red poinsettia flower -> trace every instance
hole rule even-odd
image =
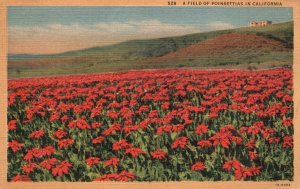
[[[116,131],[120,131],[121,129],[121,124],[116,123],[112,125],[110,127],[101,133],[103,134],[101,135],[108,136],[116,132]]]
[[[13,131],[17,129],[16,124],[17,124],[17,120],[10,120],[8,123],[8,130],[9,130]]]
[[[75,142],[71,139],[62,139],[64,140],[60,140],[58,143],[60,149],[68,147],[68,146],[73,144]]]
[[[93,123],[92,124],[92,128],[95,129],[100,127],[104,124],[101,122],[95,122]]]
[[[196,162],[196,163],[192,165],[191,170],[196,171],[201,171],[205,169],[206,168],[203,162]]]
[[[113,111],[108,111],[107,114],[107,116],[111,118],[112,119],[116,119],[120,116],[119,115],[117,112]]]
[[[112,149],[115,151],[117,151],[121,149],[128,148],[132,147],[132,144],[129,144],[125,139],[121,139],[121,140],[113,144]]]
[[[57,160],[56,158],[49,158],[51,159],[47,159],[41,162],[39,165],[44,168],[48,170],[49,170],[53,167],[52,166],[56,164]]]
[[[46,155],[45,152],[46,151],[42,148],[34,148],[30,150],[27,150],[27,152],[23,158],[24,159],[27,161],[31,161],[31,159],[35,157],[36,158],[42,157],[42,156]]]
[[[14,182],[20,182],[18,181],[25,182],[32,182],[32,179],[27,175],[21,175],[19,174],[15,176],[12,178],[13,183]]]
[[[250,127],[249,127],[247,132],[249,133],[247,134],[253,135],[257,135],[261,130],[261,128],[259,127],[252,126]]]
[[[124,170],[122,172],[117,175],[116,180],[119,181],[123,181],[128,182],[126,181],[134,180],[135,178],[135,174],[128,172]]]
[[[92,140],[92,144],[100,144],[106,139],[102,136],[98,136],[100,137],[95,138]]]
[[[63,116],[59,119],[63,122],[67,122],[69,119],[70,118],[66,115]]]
[[[261,171],[261,167],[252,166],[254,167],[250,167],[248,170],[250,173],[250,175],[256,176],[257,174],[258,176]]]
[[[49,156],[55,152],[56,151],[53,146],[48,146],[43,148],[42,147],[42,151],[43,155],[48,155]]]
[[[283,120],[283,126],[288,127],[289,127],[293,125],[293,120],[291,118],[287,118]]]
[[[160,149],[157,150],[151,153],[152,157],[155,159],[159,159],[160,160],[165,158],[166,156],[166,152]]]
[[[113,165],[111,166],[117,167],[118,163],[119,165],[120,159],[116,157],[113,157],[108,160],[104,162],[104,167],[110,166]]]
[[[226,171],[230,171],[234,168],[235,169],[239,169],[241,167],[241,163],[239,161],[235,160],[230,160],[226,162],[223,164],[223,169],[228,170]]]
[[[45,134],[46,133],[42,130],[37,130],[39,131],[35,131],[30,134],[29,137],[34,139],[38,139],[44,136]]]
[[[280,137],[270,137],[268,140],[268,141],[270,144],[275,143],[279,143],[280,139]]]
[[[212,143],[208,140],[200,140],[200,142],[199,140],[197,144],[201,147],[203,148],[212,146]]]
[[[213,136],[209,139],[213,141],[213,145],[216,146],[220,145],[225,148],[229,148],[230,143],[229,138],[231,136],[226,133],[218,133]]]
[[[205,124],[201,124],[197,126],[195,130],[195,134],[199,135],[205,133],[209,132],[208,131],[208,126],[204,125]]]
[[[57,131],[53,132],[53,135],[59,139],[61,139],[66,136],[67,136],[67,132],[66,132],[62,129],[58,129]]]
[[[283,142],[282,147],[285,148],[293,148],[293,136],[284,136],[283,138]]]
[[[113,173],[109,174],[105,174],[101,176],[94,179],[93,181],[113,181],[117,179],[118,175],[119,174]]]
[[[142,150],[143,149],[137,148],[130,147],[132,148],[127,148],[125,152],[125,154],[129,154],[133,157],[135,158],[136,157],[140,154],[145,154],[147,153]]]
[[[19,141],[13,140],[12,141],[8,143],[8,146],[13,150],[11,151],[16,152],[20,150],[22,149],[20,148],[24,145],[23,144],[18,142]]]
[[[83,130],[90,129],[91,127],[87,122],[85,119],[81,118],[80,119],[71,121],[68,125],[68,127],[72,128],[76,128],[76,127]]]
[[[178,147],[182,149],[185,148],[186,144],[187,146],[187,141],[188,141],[187,137],[180,137],[176,139],[175,140],[171,147],[172,149],[177,148],[178,148]]]
[[[243,139],[240,137],[236,136],[232,136],[230,137],[232,141],[238,145],[241,145],[243,143]]]
[[[171,132],[172,130],[172,126],[170,125],[166,125],[168,126],[162,126],[157,128],[157,130],[156,134],[159,135],[163,134],[164,132],[167,133]]]
[[[101,158],[95,157],[89,157],[91,158],[87,158],[85,161],[87,165],[92,166],[99,163],[100,159]]]
[[[32,172],[33,172],[36,167],[36,164],[34,163],[29,163],[25,165],[22,167],[23,172],[25,172],[27,174],[31,173]]]
[[[69,174],[69,170],[71,166],[72,168],[72,166],[68,161],[64,161],[62,162],[58,165],[56,167],[52,168],[52,174],[53,176],[57,176],[61,177],[64,174]]]
[[[269,128],[268,127],[266,128],[262,131],[262,134],[265,139],[267,139],[272,135],[273,135],[275,131],[273,130],[275,129]]]
[[[236,180],[240,180],[245,178],[249,176],[252,176],[252,174],[249,170],[244,167],[241,167],[237,169],[234,171],[235,178]]]
[[[251,160],[253,160],[258,156],[256,152],[257,151],[249,151],[248,153]]]
[[[250,139],[246,144],[245,146],[249,149],[252,149],[256,147],[255,142],[255,140],[254,139]]]

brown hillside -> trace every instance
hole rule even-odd
[[[210,56],[213,54],[222,54],[230,52],[256,51],[261,52],[270,51],[268,50],[277,51],[282,51],[289,50],[281,42],[273,39],[265,38],[265,37],[252,34],[244,34],[233,33],[229,34],[226,34],[194,44],[163,56],[158,58],[161,60],[177,58],[193,57],[200,56]]]

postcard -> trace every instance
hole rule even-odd
[[[181,0],[145,2],[129,1],[124,2],[96,1],[25,1],[15,0],[1,2],[1,30],[2,34],[1,61],[1,156],[0,189],[23,188],[80,188],[84,187],[99,188],[232,188],[300,188],[299,175],[299,91],[299,4],[295,1],[185,1]]]

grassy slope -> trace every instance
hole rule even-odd
[[[249,67],[249,65],[261,67],[269,67],[285,64],[291,64],[292,60],[293,34],[293,22],[275,24],[267,27],[255,28],[242,28],[186,35],[184,36],[145,40],[137,40],[129,41],[114,45],[103,47],[98,47],[63,53],[54,55],[38,56],[35,59],[14,61],[10,60],[8,64],[8,72],[9,78],[38,76],[43,75],[71,74],[116,71],[122,71],[130,69],[141,69],[179,67],[225,67],[229,65],[234,65],[243,68],[239,65],[244,65]],[[166,54],[199,42],[225,34],[233,32],[254,34],[278,40],[291,49],[290,51],[277,53],[272,52],[259,56],[252,56],[251,52],[243,56],[233,53],[227,56],[211,57],[201,57],[201,59],[196,59],[183,61],[181,60],[169,62],[162,62],[158,64],[151,64],[151,59],[162,56]]]

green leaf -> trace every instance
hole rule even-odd
[[[186,172],[180,172],[178,173],[180,180],[186,180],[187,174]]]
[[[177,134],[176,132],[171,132],[171,139],[174,140],[176,138]]]

